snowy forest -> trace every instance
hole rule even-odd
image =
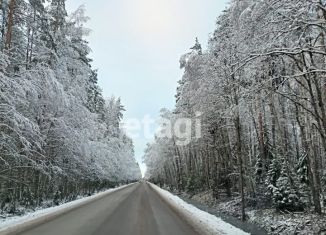
[[[143,158],[148,167],[147,176],[150,181],[177,191],[193,194],[210,189],[214,198],[240,198],[241,218],[246,219],[245,211],[247,206],[261,208],[270,207],[282,212],[300,212],[313,210],[317,214],[322,214],[326,203],[326,64],[326,0],[232,0],[226,10],[218,17],[215,28],[209,39],[207,50],[203,50],[198,38],[190,52],[183,55],[180,60],[180,66],[184,70],[184,74],[178,85],[176,96],[176,104],[173,110],[162,109],[161,118],[170,119],[172,123],[181,118],[200,119],[202,135],[200,139],[192,135],[191,143],[187,145],[178,145],[175,138],[166,138],[158,136],[148,145]]]
[[[84,25],[88,19],[85,15],[85,10],[82,6],[69,16],[65,7],[65,0],[1,0],[0,27],[0,214],[12,213],[19,214],[23,208],[32,208],[55,205],[76,199],[78,196],[89,195],[97,191],[113,187],[118,184],[131,182],[140,178],[140,169],[134,158],[133,142],[122,130],[120,126],[124,110],[120,98],[105,99],[97,82],[97,70],[91,67],[92,61],[89,56],[91,51],[85,38],[90,32]]]

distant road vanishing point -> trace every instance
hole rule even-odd
[[[175,212],[149,187],[147,183],[143,182],[141,183],[136,183],[130,186],[114,192],[100,199],[73,210],[51,221],[47,222],[18,235],[198,235],[194,228],[186,222]]]

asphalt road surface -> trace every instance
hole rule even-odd
[[[32,229],[22,233],[19,235],[194,235],[198,235],[192,227],[188,224],[166,204],[161,199],[146,183],[137,183],[129,187],[116,191],[101,199],[90,203],[67,213],[51,221]]]

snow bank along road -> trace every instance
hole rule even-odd
[[[23,235],[111,235],[196,235],[208,234],[246,234],[226,223],[219,221],[214,221],[219,219],[213,216],[200,211],[197,212],[195,208],[169,193],[153,185],[144,182],[142,183],[136,183],[132,185],[113,192],[103,197],[66,212],[59,216],[51,220],[46,220],[42,223],[27,230],[16,234]],[[219,228],[209,231],[204,230],[199,226],[206,227],[212,227],[208,224],[216,224]],[[193,215],[191,219],[189,221],[189,215]]]

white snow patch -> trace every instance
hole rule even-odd
[[[92,201],[100,198],[120,189],[122,189],[133,184],[124,185],[119,187],[110,189],[93,195],[62,204],[61,205],[44,209],[41,209],[31,213],[29,213],[23,216],[15,216],[6,218],[2,220],[0,218],[0,235],[9,233],[14,230],[16,226],[24,226],[24,224],[32,223],[52,216],[59,215],[65,212],[91,202]]]
[[[219,235],[247,235],[249,234],[234,226],[224,221],[220,218],[199,209],[167,191],[162,189],[155,185],[150,183],[153,189],[168,203],[175,209],[183,215],[188,222],[192,224],[202,232],[202,234]]]

